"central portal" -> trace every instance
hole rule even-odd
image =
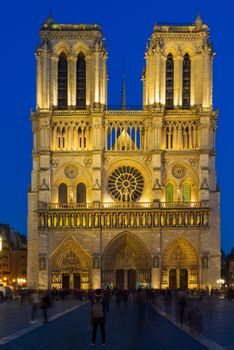
[[[104,251],[103,258],[103,262],[102,285],[110,285],[121,289],[136,288],[137,285],[149,285],[151,281],[151,260],[148,252],[142,241],[136,236],[131,233],[125,232],[114,238],[107,246]]]
[[[119,269],[117,270],[116,271],[116,284],[115,286],[120,289],[132,289],[136,288],[137,283],[136,278],[136,270],[134,269],[125,270],[123,269]]]

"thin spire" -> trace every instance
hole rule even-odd
[[[194,24],[199,26],[203,24],[203,21],[200,15],[200,12],[198,12],[198,14],[194,23],[196,23]]]
[[[52,13],[52,11],[50,10],[47,18],[46,19],[46,24],[51,24],[55,23],[54,20]]]
[[[125,62],[123,59],[122,68],[122,81],[121,98],[121,108],[122,110],[126,110],[126,89],[125,72]]]

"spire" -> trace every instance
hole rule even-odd
[[[46,19],[46,24],[51,24],[55,23],[54,19],[52,15],[52,11],[50,10],[47,18]]]
[[[121,108],[122,110],[126,110],[126,89],[125,72],[125,62],[123,59],[122,68],[122,82],[121,99]]]
[[[200,13],[198,13],[197,17],[194,23],[195,23],[196,26],[199,26],[203,24],[203,21],[200,15]]]

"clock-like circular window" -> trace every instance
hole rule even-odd
[[[112,172],[108,179],[108,188],[109,192],[113,199],[123,202],[133,202],[137,201],[141,197],[144,187],[144,179],[140,171],[133,167],[129,166],[120,166]]]

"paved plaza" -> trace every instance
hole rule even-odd
[[[95,348],[90,345],[91,335],[90,312],[90,306],[88,302],[82,302],[73,300],[57,301],[54,306],[50,311],[50,322],[44,326],[40,318],[34,325],[30,325],[30,305],[26,305],[21,308],[20,303],[16,301],[0,304],[0,345],[0,350],[30,350],[59,349],[63,350],[88,349]],[[170,311],[167,304],[166,306],[168,314],[172,317],[172,322],[158,313],[155,309],[155,306],[162,315],[165,311],[164,300],[158,299],[156,305],[146,305],[144,312],[139,315],[136,304],[129,303],[127,310],[116,311],[114,302],[111,302],[110,311],[107,318],[107,344],[105,347],[101,345],[101,340],[98,333],[97,343],[96,348],[102,348],[117,350],[145,349],[186,350],[205,350],[207,347],[185,332],[186,328],[182,329],[178,328],[173,322],[177,322],[176,314],[173,310],[173,304]],[[212,299],[212,301],[203,312],[203,318],[204,334],[217,343],[221,344],[225,349],[234,350],[234,338],[232,328],[233,323],[234,303],[229,303],[223,300]],[[214,350],[223,348],[208,342],[209,348]],[[16,333],[17,338],[13,339]]]

